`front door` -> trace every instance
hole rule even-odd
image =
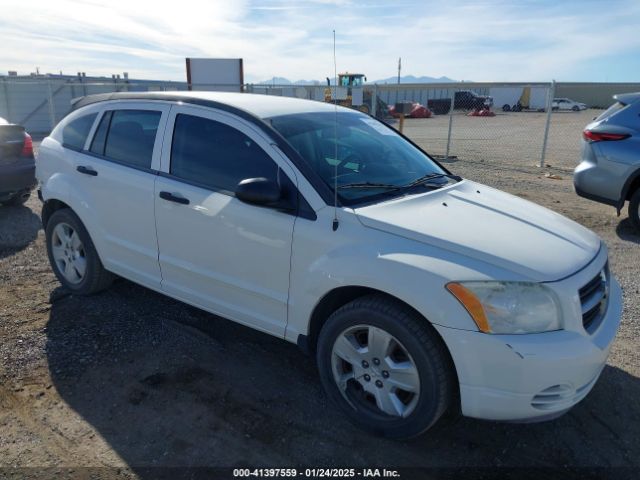
[[[168,293],[212,312],[276,335],[283,335],[286,327],[290,261],[295,215],[273,209],[246,204],[236,198],[233,191],[242,179],[262,177],[295,184],[295,176],[291,168],[262,134],[248,123],[230,114],[193,106],[174,106],[170,115],[163,150],[163,171],[157,180],[155,195],[159,260],[162,273],[162,288]]]

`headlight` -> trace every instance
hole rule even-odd
[[[542,332],[560,329],[561,312],[558,299],[554,292],[544,285],[538,283],[524,282],[472,281],[468,282],[453,282],[446,285],[447,290],[457,298],[469,313],[481,332],[500,334],[518,334]]]

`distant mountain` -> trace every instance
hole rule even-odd
[[[455,82],[457,81],[444,76],[437,78],[433,77],[425,76],[416,77],[412,75],[408,75],[400,77],[400,83],[402,84],[406,83],[410,84],[417,83],[448,83]],[[397,84],[398,80],[397,76],[384,79],[377,80],[367,83],[388,84]]]
[[[298,80],[293,82],[286,78],[282,77],[272,77],[271,79],[257,82],[258,85],[317,85],[322,82],[315,80]]]
[[[270,79],[258,82],[257,83],[257,84],[262,85],[288,85],[292,84],[292,82],[286,78],[282,77],[273,77]]]
[[[298,80],[294,82],[292,82],[296,85],[316,85],[325,84],[325,82],[323,82],[316,80]]]
[[[298,80],[293,82],[286,78],[282,77],[274,77],[270,79],[258,82],[255,84],[262,85],[326,85],[326,80],[321,81],[317,80]],[[425,76],[416,77],[412,75],[407,75],[400,78],[402,84],[423,83],[447,83],[456,82],[456,80],[443,76],[438,78]],[[377,83],[378,84],[397,84],[397,76],[378,80],[366,82],[369,84]],[[331,78],[332,85],[334,79]]]

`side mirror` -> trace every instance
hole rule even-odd
[[[281,189],[275,181],[261,177],[259,178],[251,178],[242,180],[236,188],[235,194],[238,199],[246,203],[258,205],[266,205],[273,204],[280,200],[282,195]]]

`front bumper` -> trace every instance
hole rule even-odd
[[[607,310],[597,329],[590,334],[584,330],[567,330],[525,335],[493,335],[470,331],[458,330],[434,325],[448,346],[454,361],[460,384],[461,407],[463,415],[482,419],[508,421],[540,421],[555,417],[565,412],[584,398],[595,384],[606,362],[610,348],[620,323],[622,311],[622,294],[618,282],[611,276]]]
[[[36,184],[35,171],[35,161],[24,161],[8,165],[0,165],[0,198],[9,197],[20,191],[33,188]]]

